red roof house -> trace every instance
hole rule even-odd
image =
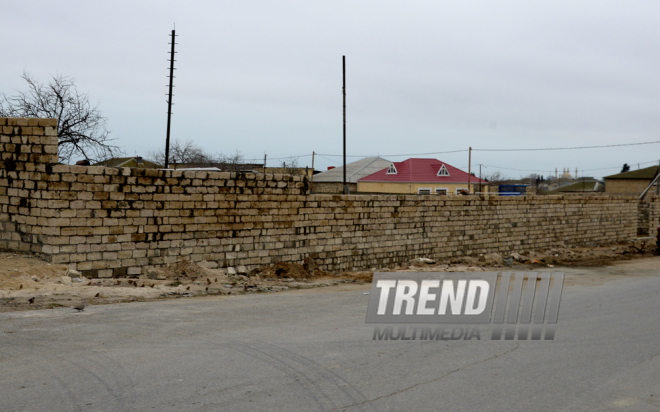
[[[455,195],[467,190],[468,184],[468,173],[436,159],[411,158],[401,162],[392,162],[389,167],[367,176],[358,180],[358,192],[425,194],[434,194]],[[471,193],[479,191],[481,184],[488,183],[472,175],[470,179]]]

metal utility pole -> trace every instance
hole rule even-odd
[[[482,174],[482,166],[488,168],[482,164],[479,164],[479,180],[480,180],[479,185],[479,189],[480,195],[483,191]]]
[[[343,67],[343,85],[342,89],[343,97],[343,180],[344,194],[349,194],[349,188],[347,184],[346,161],[346,71],[345,54],[342,59]]]
[[[310,194],[313,189],[313,184],[314,172],[315,168],[314,170],[315,151],[313,151],[312,158],[312,172],[310,186]]]
[[[468,184],[467,193],[470,194],[471,192],[470,186],[471,178],[471,147],[469,147],[469,157],[468,176]]]
[[[267,154],[264,154],[264,162],[263,169],[265,175],[266,173],[266,166],[267,158]]]
[[[175,58],[175,30],[172,30],[171,35],[171,46],[170,67],[169,82],[168,105],[167,132],[166,137],[165,159],[165,163],[164,167],[167,169],[169,165],[170,132],[171,126],[171,115],[173,83],[173,75]]]

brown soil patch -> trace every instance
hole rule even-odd
[[[205,268],[204,268],[193,262],[186,260],[181,260],[177,262],[169,265],[161,271],[169,278],[173,278],[175,279],[182,278],[195,278],[201,276],[204,272]]]
[[[406,265],[360,271],[350,271],[332,274],[319,269],[313,259],[307,258],[302,264],[283,262],[254,269],[245,275],[228,275],[226,269],[208,269],[207,265],[181,260],[158,270],[157,276],[145,274],[129,279],[90,279],[70,277],[63,277],[67,272],[67,266],[50,264],[30,254],[0,253],[0,312],[7,311],[61,307],[72,307],[85,300],[91,305],[124,302],[211,295],[236,295],[258,292],[274,292],[350,283],[363,284],[371,282],[374,271],[426,271],[461,272],[539,269],[558,266],[571,267],[604,266],[621,261],[627,261],[653,256],[655,242],[648,239],[599,247],[563,247],[540,251],[519,250],[510,266],[502,265],[502,258],[509,259],[509,254],[493,259],[494,254],[450,259],[433,263],[410,262]]]
[[[302,264],[283,262],[279,262],[273,265],[265,265],[250,272],[248,275],[253,276],[257,275],[264,279],[273,278],[311,279],[314,278],[333,276],[330,273],[320,270],[313,259],[307,257]]]

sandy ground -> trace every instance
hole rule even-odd
[[[599,247],[561,247],[540,252],[534,251],[521,251],[504,257],[497,254],[489,254],[484,256],[455,258],[438,262],[421,259],[411,261],[410,265],[385,268],[372,268],[366,271],[328,273],[318,269],[313,261],[307,260],[302,265],[283,263],[263,267],[245,274],[228,274],[227,269],[209,268],[205,265],[182,261],[168,267],[134,278],[108,279],[87,279],[76,273],[71,273],[66,266],[50,264],[32,255],[9,253],[0,253],[0,312],[77,306],[84,300],[90,305],[214,295],[237,295],[251,293],[268,293],[345,284],[362,284],[370,282],[374,271],[491,271],[532,269],[536,270],[563,267],[605,266],[618,262],[654,256],[655,241],[638,241]]]

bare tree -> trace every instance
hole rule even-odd
[[[243,169],[244,165],[244,159],[242,154],[238,150],[233,154],[226,155],[222,154],[219,155],[219,159],[223,166],[223,170],[230,171],[239,171]]]
[[[280,167],[282,168],[285,174],[294,175],[304,175],[304,171],[299,167],[297,158],[291,158],[293,159],[287,161],[283,161]]]
[[[485,175],[484,179],[489,182],[492,183],[497,183],[502,182],[508,180],[508,177],[504,176],[501,172],[497,171],[494,172],[490,174],[486,175]]]
[[[206,152],[191,141],[182,142],[179,140],[175,140],[170,143],[169,158],[169,162],[173,164],[176,163],[183,163],[204,164],[217,163],[217,159],[211,154]],[[165,154],[164,149],[156,151],[152,151],[147,154],[147,158],[159,164],[165,164]]]
[[[58,120],[59,159],[64,162],[69,162],[73,157],[80,156],[90,161],[99,161],[116,156],[121,153],[120,148],[109,143],[115,139],[110,139],[106,124],[107,119],[101,115],[97,105],[93,106],[90,102],[87,94],[79,93],[76,87],[73,78],[60,75],[54,75],[48,84],[41,83],[36,80],[28,73],[24,72],[22,77],[28,84],[28,91],[9,96],[3,93],[0,94],[0,116],[6,117],[53,118]]]
[[[226,171],[240,171],[244,167],[243,156],[238,150],[235,153],[227,155],[223,154],[212,154],[205,151],[190,140],[183,142],[176,139],[170,143],[169,160],[170,164],[191,164],[200,167],[217,167]],[[164,149],[155,151],[150,151],[147,155],[148,159],[158,164],[165,164],[165,156]]]

